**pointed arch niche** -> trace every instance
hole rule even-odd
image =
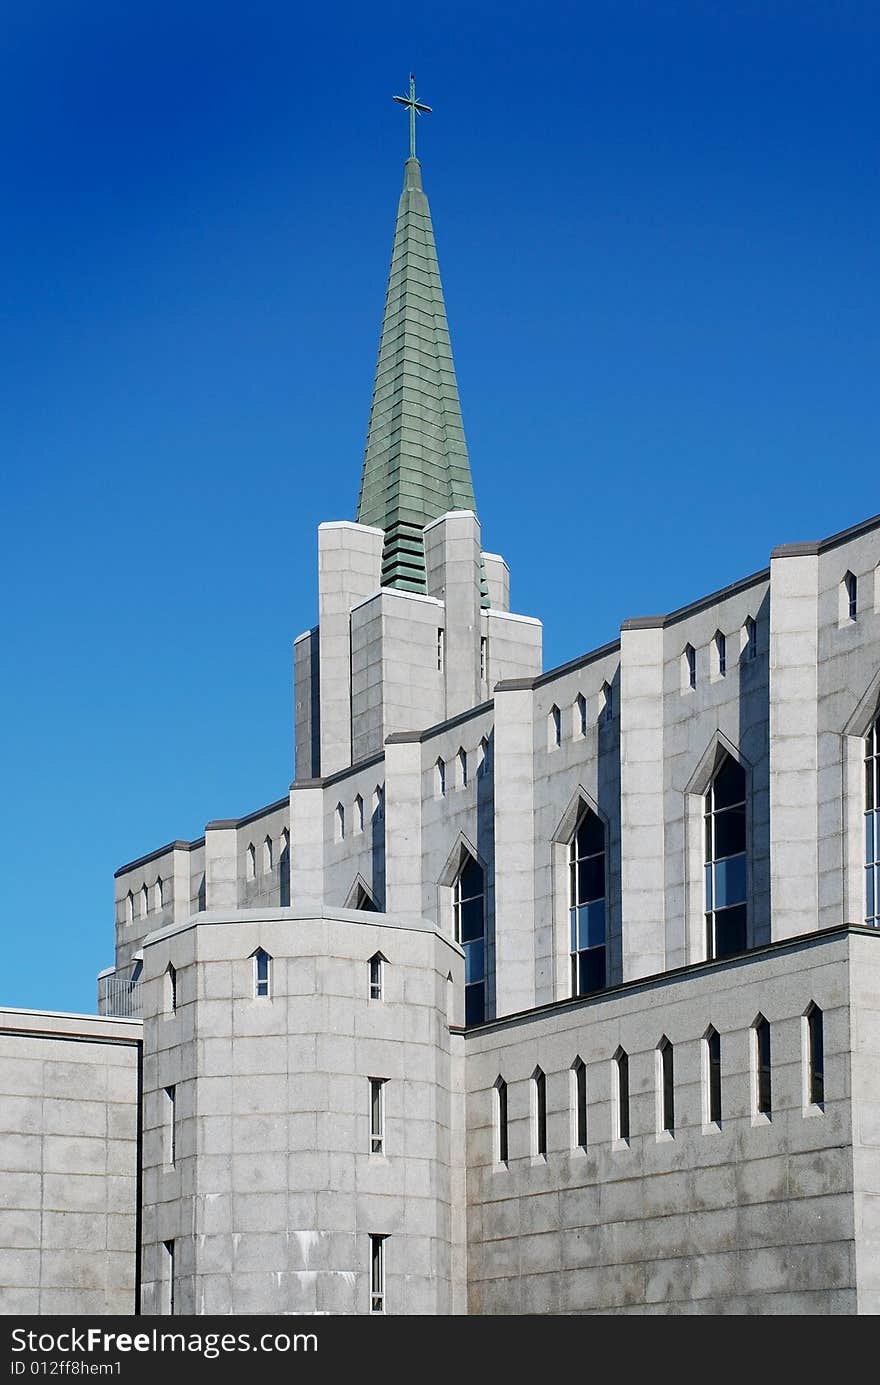
[[[610,833],[607,819],[592,796],[580,784],[555,829],[551,841],[553,886],[554,945],[554,994],[558,1000],[604,988],[611,978],[609,945],[610,861]],[[591,865],[587,861],[587,843],[581,841],[583,861],[573,859],[572,845],[577,837],[584,837],[582,825],[592,823],[591,841],[602,851],[589,852]],[[603,875],[601,895],[585,884],[579,891],[576,882],[593,876],[599,870]],[[598,955],[600,926],[604,934],[604,965]],[[595,954],[581,963],[578,954],[589,952]],[[593,982],[586,980],[588,971]]]
[[[491,926],[490,889],[490,875],[485,862],[465,835],[461,832],[438,880],[438,913],[441,930],[461,945],[465,954],[465,991],[464,1024],[473,1024],[491,1016],[493,1008],[491,998],[494,993],[494,951]]]
[[[710,957],[709,937],[714,938],[718,930],[717,912],[707,908],[706,864],[709,859],[728,858],[726,845],[715,847],[707,844],[707,806],[713,785],[723,773],[726,762],[731,761],[744,774],[744,852],[731,853],[731,857],[744,854],[745,948],[751,948],[756,942],[753,876],[752,767],[737,748],[720,732],[716,732],[699,762],[685,790],[685,955],[680,961],[670,956],[669,965],[702,961]],[[717,890],[713,882],[713,904],[718,905]],[[713,912],[713,918],[707,923],[709,912]],[[708,814],[715,820],[718,814]],[[717,872],[713,869],[713,881]]]
[[[843,835],[844,915],[842,919],[820,919],[820,926],[827,926],[833,922],[864,924],[868,917],[866,891],[866,814],[867,806],[866,783],[867,773],[866,764],[868,739],[880,715],[880,671],[877,672],[865,690],[843,731],[842,741],[845,831]]]

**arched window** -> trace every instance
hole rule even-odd
[[[461,747],[458,752],[458,773],[459,777],[458,784],[459,788],[463,789],[467,787],[469,782],[468,761],[467,751]]]
[[[250,843],[247,848],[246,855],[246,879],[251,880],[255,879],[256,873],[256,852],[254,844]]]
[[[436,796],[441,797],[446,795],[446,765],[443,757],[438,757],[435,767],[435,790]]]
[[[272,958],[264,949],[258,948],[252,955],[254,970],[254,998],[269,998],[271,993],[271,966]]]
[[[866,904],[865,921],[869,926],[880,927],[880,715],[878,715],[866,739],[865,770],[866,795],[865,804],[865,840]]]
[[[345,806],[340,802],[336,804],[334,825],[335,841],[343,841],[345,837]]]
[[[363,797],[359,794],[355,796],[354,805],[354,832],[358,834],[363,832],[364,828],[364,810]]]
[[[554,749],[561,746],[562,721],[560,708],[555,704],[551,708],[548,717],[548,749]]]
[[[606,983],[606,874],[604,825],[592,810],[586,809],[580,817],[569,847],[569,881],[571,988],[573,995],[580,995],[603,989]]]
[[[290,906],[290,843],[289,830],[284,828],[281,835],[279,862],[279,900],[282,907]]]
[[[731,755],[725,755],[705,796],[704,805],[705,847],[705,896],[706,954],[709,959],[729,956],[745,950],[747,941],[746,777],[744,769]]]
[[[480,1023],[485,1019],[486,1006],[485,911],[485,891],[484,872],[476,860],[468,856],[454,883],[453,895],[455,939],[462,946],[465,956],[465,1025]]]
[[[267,835],[263,844],[263,872],[267,873],[271,872],[273,865],[273,859],[274,851],[271,836]]]
[[[164,975],[164,1009],[166,1014],[176,1013],[177,1008],[177,987],[176,970],[170,961]]]
[[[164,884],[161,877],[157,877],[154,889],[154,908],[159,912],[164,906]]]
[[[583,694],[578,693],[574,703],[573,716],[573,721],[574,735],[580,738],[584,738],[587,733],[587,704],[586,699]]]
[[[145,882],[141,891],[141,912],[142,916],[146,916],[149,912],[149,892],[147,884]]]
[[[132,923],[134,918],[134,897],[133,893],[130,889],[127,894],[125,907],[126,913],[126,923]]]

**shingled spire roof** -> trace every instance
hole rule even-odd
[[[385,529],[382,585],[420,592],[426,591],[422,527],[449,510],[476,509],[428,201],[422,189],[419,161],[413,156],[406,161],[404,183],[398,209],[357,514],[358,522]]]

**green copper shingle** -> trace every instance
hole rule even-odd
[[[422,527],[449,510],[476,509],[429,207],[422,185],[418,159],[406,161],[404,184],[398,210],[357,512],[358,522],[385,529],[382,585],[420,592],[426,590]]]

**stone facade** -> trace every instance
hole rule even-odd
[[[358,519],[319,527],[318,624],[294,641],[295,778],[284,797],[241,818],[210,821],[197,842],[174,841],[116,872],[115,965],[100,976],[100,1010],[132,1020],[32,1017],[4,1052],[8,1159],[29,1139],[51,1172],[81,1173],[56,1121],[72,1121],[96,1159],[91,1185],[69,1184],[90,1206],[44,1203],[56,1185],[20,1169],[6,1195],[8,1311],[108,1310],[155,1313],[873,1313],[880,1310],[880,929],[866,926],[866,754],[880,708],[880,516],[821,542],[774,549],[766,569],[669,614],[624,619],[618,640],[542,673],[540,622],[511,612],[507,564],[482,548],[426,200],[411,160],[398,219]],[[53,1243],[62,1214],[102,1255],[88,1284]],[[79,1104],[56,1100],[58,1081],[79,1092]],[[134,1134],[139,1112],[143,1135],[135,1185]],[[718,798],[724,773],[737,794]]]
[[[4,1009],[0,1011],[0,1305],[4,1314],[132,1314],[137,1303],[140,1024],[117,1019]]]

